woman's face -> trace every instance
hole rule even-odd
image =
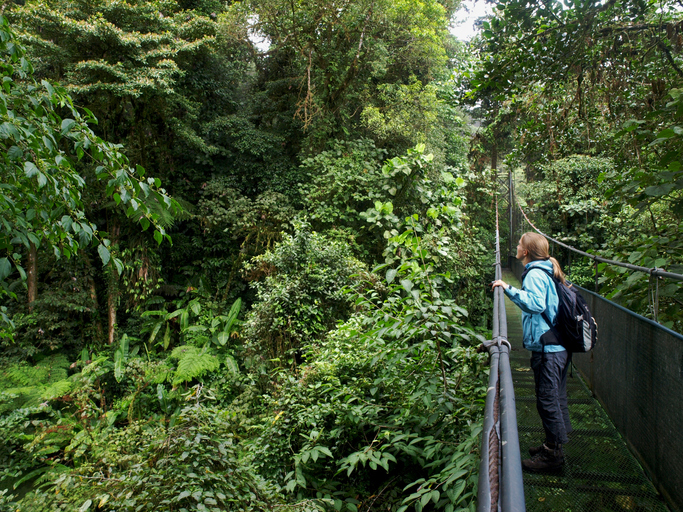
[[[521,261],[527,256],[528,252],[523,246],[523,243],[521,238],[517,246],[516,259],[520,260]]]

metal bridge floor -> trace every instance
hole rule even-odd
[[[570,441],[564,448],[566,462],[562,471],[546,474],[524,473],[524,482],[527,511],[562,511],[583,512],[642,511],[665,512],[669,510],[647,477],[607,415],[579,375],[578,371],[574,371],[573,376],[568,377],[568,396],[570,419],[574,430],[570,435]],[[529,457],[528,449],[541,443],[544,437],[540,419],[536,410],[533,375],[529,365],[530,353],[522,347],[521,311],[506,297],[505,302],[508,325],[508,338],[512,346],[511,363],[515,391],[520,447],[523,459]],[[510,271],[505,271],[503,280],[519,288],[519,282]]]

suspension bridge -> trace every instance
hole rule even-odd
[[[533,374],[529,366],[530,353],[522,347],[521,312],[497,286],[494,293],[493,336],[487,347],[492,358],[482,439],[478,502],[478,512],[562,511],[583,512],[596,511],[683,512],[683,436],[679,433],[683,418],[683,336],[614,303],[587,289],[579,288],[599,326],[598,343],[591,353],[573,355],[573,374],[567,381],[570,420],[574,429],[564,449],[566,463],[560,471],[541,473],[522,472],[521,459],[528,458],[528,449],[543,441],[543,429],[536,409]],[[509,230],[508,244],[502,251],[497,216],[495,277],[521,289],[520,277],[524,266],[512,256],[512,248],[523,232],[534,229],[548,238],[550,242],[594,261],[597,291],[598,262],[606,263],[645,273],[654,281],[652,307],[655,321],[657,317],[659,281],[664,279],[683,280],[683,276],[658,269],[645,268],[596,256],[571,247],[539,231],[516,203],[512,178],[501,179],[503,209],[507,207]]]

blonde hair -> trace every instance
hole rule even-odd
[[[553,266],[553,270],[554,276],[564,284],[566,284],[565,280],[565,276],[558,261],[549,255],[549,245],[547,239],[543,236],[533,232],[526,232],[521,236],[520,241],[522,248],[526,250],[528,254],[529,261],[550,260]]]

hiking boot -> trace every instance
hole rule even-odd
[[[536,455],[542,451],[544,447],[544,446],[542,443],[541,445],[533,447],[530,447],[528,450],[529,453],[532,457]]]
[[[536,455],[542,451],[544,447],[544,444],[542,444],[538,446],[531,447],[527,450],[532,457]],[[553,445],[552,443],[547,443],[548,447],[548,448],[552,449]],[[569,435],[572,432],[568,432]]]
[[[560,469],[564,463],[563,451],[561,445],[558,446],[554,449],[549,448],[545,443],[538,452],[530,459],[522,460],[522,468],[529,471],[550,471]]]

